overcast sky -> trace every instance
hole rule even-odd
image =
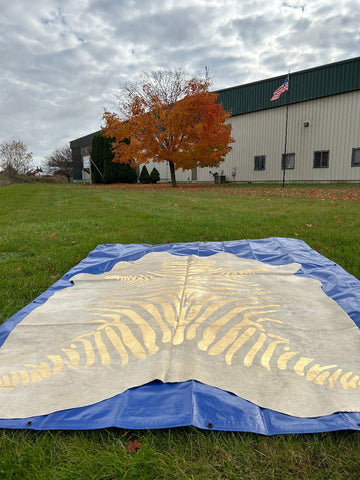
[[[40,165],[45,156],[72,140],[97,130],[101,127],[104,108],[111,108],[114,93],[121,82],[133,79],[142,71],[160,68],[181,68],[190,73],[203,74],[207,66],[213,79],[212,89],[219,89],[263,79],[354,57],[360,56],[360,0],[152,0],[1,0],[0,25],[0,142],[16,139],[22,140],[33,154],[35,163]]]

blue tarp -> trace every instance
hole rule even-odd
[[[192,380],[186,382],[165,384],[157,381],[138,387],[130,389],[119,395],[89,406],[56,412],[47,415],[23,419],[0,419],[0,427],[41,430],[62,429],[74,430],[113,427],[132,429],[156,429],[191,425],[204,429],[251,432],[269,435],[275,434],[323,432],[348,429],[360,431],[360,413],[336,413],[331,415],[313,418],[304,418],[294,417],[260,407],[231,393]],[[4,342],[11,331],[31,311],[43,303],[58,290],[71,286],[70,278],[79,273],[99,274],[109,271],[118,261],[134,261],[151,252],[167,252],[177,255],[188,255],[209,256],[221,252],[231,253],[239,257],[257,260],[273,265],[283,265],[295,262],[301,264],[301,268],[296,275],[319,280],[325,293],[339,304],[360,329],[360,282],[334,262],[324,257],[300,240],[284,238],[269,238],[258,240],[245,240],[222,242],[201,242],[158,245],[135,244],[125,245],[120,244],[100,245],[50,288],[0,327],[0,346]]]

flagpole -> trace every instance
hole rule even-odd
[[[282,162],[283,176],[282,183],[284,188],[285,184],[285,178],[287,147],[288,124],[288,118],[289,96],[289,88],[290,70],[282,85],[274,91],[270,101],[278,100],[282,93],[287,92],[286,101],[286,114],[285,137],[285,141],[284,152],[282,156]]]
[[[286,163],[287,143],[288,125],[288,104],[287,102],[286,109],[286,117],[285,136],[284,154],[283,159],[283,174],[282,185],[284,188],[285,184],[285,173],[286,167],[285,169]]]
[[[287,98],[286,105],[286,115],[285,136],[284,150],[283,165],[283,173],[282,186],[285,187],[285,178],[286,162],[287,146],[288,126],[288,118],[289,100],[290,80],[290,72],[289,70],[288,77],[288,89],[286,93],[286,100]]]

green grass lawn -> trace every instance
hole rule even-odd
[[[129,187],[37,184],[11,185],[0,188],[0,324],[38,296],[99,244],[110,243],[144,243],[155,244],[171,242],[214,241],[262,238],[276,236],[302,239],[322,254],[338,263],[356,277],[360,278],[359,244],[360,232],[360,185],[295,185],[283,187],[274,185],[217,185],[199,186],[185,185],[175,189],[166,185]],[[0,478],[47,479],[286,479],[360,479],[360,432],[340,432],[324,434],[265,437],[251,434],[201,431],[193,427],[160,431],[127,431],[116,429],[86,432],[58,432],[0,431]],[[128,441],[137,439],[142,446],[135,454],[127,450]]]

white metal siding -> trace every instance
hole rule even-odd
[[[360,91],[356,91],[290,105],[288,112],[288,124],[287,153],[295,153],[295,169],[285,170],[286,182],[311,182],[360,181],[360,167],[351,167],[352,148],[360,147]],[[229,121],[233,126],[232,135],[236,141],[232,145],[232,149],[225,161],[216,168],[198,168],[197,178],[199,182],[212,182],[213,178],[210,171],[225,175],[227,181],[232,181],[231,170],[236,169],[236,182],[281,182],[283,174],[281,167],[281,156],[284,151],[286,115],[286,106],[231,117]],[[314,151],[329,150],[329,168],[313,168]],[[266,155],[265,171],[254,171],[254,158],[258,155]],[[154,164],[159,171],[162,181],[170,181],[170,176],[167,164]],[[191,170],[184,171],[180,169],[176,171],[177,181],[191,182]],[[304,122],[309,122],[309,127],[304,127]],[[148,167],[150,172],[152,165]]]
[[[288,124],[287,153],[295,153],[295,170],[286,170],[286,181],[318,182],[345,181],[360,181],[360,167],[351,167],[352,148],[360,147],[360,92],[358,91],[296,104],[289,106],[288,117]],[[222,167],[228,176],[233,166],[237,166],[237,180],[258,182],[267,181],[281,181],[282,177],[281,162],[281,156],[284,151],[286,115],[286,107],[247,114],[231,118],[231,122],[233,126],[233,137],[237,140]],[[329,168],[313,168],[314,151],[330,150]],[[266,171],[254,171],[254,155],[266,155]],[[309,122],[309,127],[304,127],[304,122]]]

